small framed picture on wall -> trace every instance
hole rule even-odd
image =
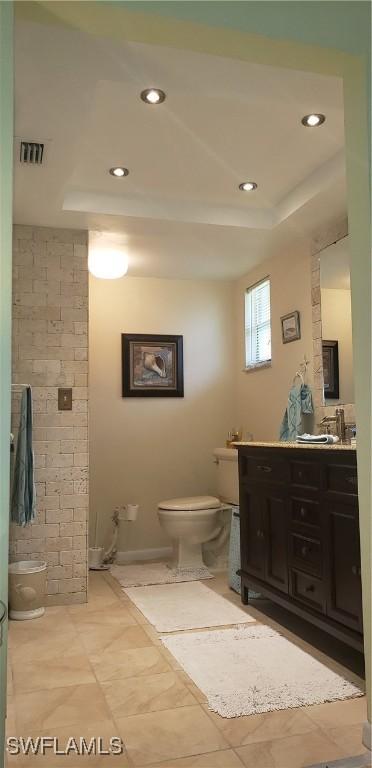
[[[284,344],[297,340],[301,338],[300,319],[300,315],[299,311],[294,311],[284,316],[281,317],[282,333],[282,340]]]

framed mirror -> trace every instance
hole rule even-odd
[[[324,417],[334,414],[335,407],[342,406],[345,413],[345,420],[350,424],[355,424],[352,330],[350,274],[350,251],[346,220],[334,227],[330,227],[322,240],[316,242],[312,257],[312,297],[313,331],[314,388],[315,421],[318,427]]]
[[[324,399],[326,405],[336,405],[354,402],[352,330],[351,304],[349,239],[348,235],[320,252],[320,294]]]

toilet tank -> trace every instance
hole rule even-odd
[[[217,468],[217,494],[221,501],[231,504],[238,505],[239,501],[238,461],[238,450],[233,448],[216,448],[213,453]]]

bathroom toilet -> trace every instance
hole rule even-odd
[[[216,448],[213,453],[214,457],[214,461],[217,467],[217,492],[221,502],[231,505],[239,506],[239,484],[238,461],[238,449],[222,447],[223,448]]]
[[[160,502],[158,506],[158,515],[160,524],[172,541],[173,549],[173,555],[170,566],[176,568],[203,568],[207,565],[219,568],[220,560],[226,565],[231,519],[231,504],[238,504],[238,452],[234,449],[221,448],[214,451],[214,459],[217,466],[217,487],[220,498],[212,496],[198,496],[172,499]]]
[[[232,448],[221,447],[214,450],[213,454],[216,467],[216,491],[221,503],[221,509],[217,516],[220,527],[220,532],[218,536],[204,543],[202,547],[203,553],[203,559],[206,566],[214,571],[227,571],[229,562],[230,537],[232,521],[232,511],[236,510],[239,506],[238,450]]]
[[[218,513],[221,508],[221,503],[218,498],[210,496],[194,496],[167,500],[158,503],[158,515],[160,524],[172,540],[173,548],[173,555],[170,566],[174,568],[194,569],[205,568],[202,555],[202,544],[218,535],[221,529],[218,523]]]

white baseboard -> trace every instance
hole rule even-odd
[[[160,558],[168,559],[172,554],[172,547],[164,547],[162,548],[155,548],[139,550],[123,551],[118,551],[117,556],[116,563],[119,564],[129,563],[138,560],[150,560]]]
[[[370,722],[366,721],[363,725],[362,743],[367,749],[371,751],[372,749],[372,726]]]

